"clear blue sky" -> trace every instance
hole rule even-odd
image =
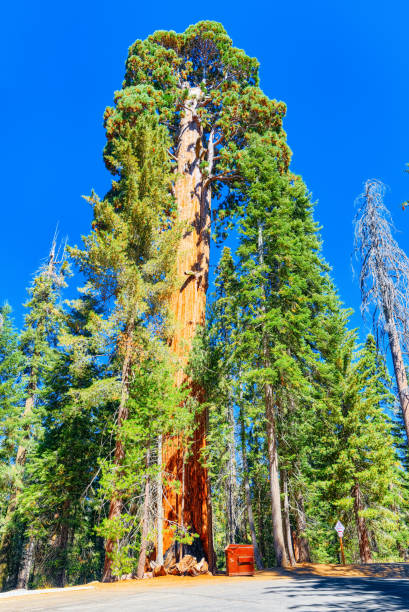
[[[0,258],[1,264],[0,303],[7,299],[13,307],[20,326],[25,289],[48,250],[56,224],[72,245],[80,242],[81,235],[89,232],[91,216],[87,203],[79,197],[94,188],[102,196],[111,180],[101,161],[104,138],[102,119],[104,108],[112,103],[113,92],[121,86],[127,49],[136,38],[144,38],[156,29],[184,30],[188,25],[204,18],[221,21],[236,45],[261,62],[261,86],[269,96],[285,101],[289,109],[284,124],[293,153],[293,169],[302,175],[317,201],[316,218],[323,227],[324,253],[344,303],[357,311],[352,323],[360,326],[358,287],[351,274],[352,224],[354,201],[366,178],[379,178],[390,186],[387,201],[399,230],[400,245],[409,253],[409,210],[403,212],[399,203],[409,198],[409,176],[404,171],[409,155],[409,107],[408,40],[409,4],[406,0],[347,0],[225,1],[189,2],[121,0],[72,0],[68,2],[9,2],[2,7],[1,61],[1,193]]]

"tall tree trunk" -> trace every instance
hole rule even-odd
[[[186,449],[184,449],[182,461],[182,474],[181,495],[180,514],[179,523],[181,531],[182,536],[184,536],[184,526],[185,528],[184,519],[185,508],[186,490]],[[179,542],[179,561],[181,561],[183,557],[183,553],[184,549],[182,542]]]
[[[243,470],[243,477],[245,493],[246,507],[251,538],[253,547],[256,566],[259,570],[264,569],[262,558],[258,546],[255,525],[251,501],[250,489],[248,471],[248,466],[246,444],[246,435],[243,410],[240,406],[240,423],[241,443],[241,447]]]
[[[372,563],[371,551],[369,541],[369,537],[365,519],[361,515],[360,513],[363,509],[360,487],[358,481],[356,481],[354,486],[352,489],[352,493],[354,501],[354,512],[358,535],[360,558],[362,563]]]
[[[279,477],[278,458],[277,440],[275,428],[274,402],[272,386],[269,384],[265,384],[265,413],[267,424],[267,441],[269,465],[269,473],[273,532],[274,546],[277,566],[284,566],[288,565],[288,561],[285,547],[281,506]]]
[[[21,562],[19,571],[17,584],[17,588],[27,589],[29,582],[30,577],[34,562],[35,542],[34,538],[30,537],[24,549]]]
[[[145,483],[145,490],[142,523],[141,547],[138,561],[137,576],[139,579],[143,578],[145,569],[147,545],[148,543],[147,539],[149,528],[149,516],[150,494],[150,477],[149,473],[150,449],[148,448],[146,455],[146,467],[147,471]]]
[[[234,543],[236,539],[236,533],[237,529],[236,524],[236,490],[237,486],[236,475],[236,454],[235,431],[235,423],[232,403],[229,400],[228,407],[228,416],[229,429],[228,442],[228,454],[229,458],[228,467],[227,507],[227,515],[228,531],[227,535],[228,543]]]
[[[297,539],[298,551],[298,557],[297,562],[303,563],[304,562],[306,563],[311,562],[311,558],[309,544],[308,540],[305,536],[305,532],[307,527],[306,515],[305,514],[304,502],[302,494],[299,491],[296,497],[297,514],[296,512]]]
[[[257,501],[257,509],[258,543],[258,548],[261,561],[264,557],[265,559],[266,551],[264,532],[264,514],[262,510],[262,501],[261,499],[262,487],[256,483]],[[258,569],[263,569],[262,567]]]
[[[292,566],[295,566],[296,562],[293,549],[292,540],[291,530],[290,515],[289,505],[288,486],[288,474],[286,469],[282,469],[281,473],[283,484],[283,509],[284,513],[285,533],[289,560]]]
[[[156,557],[156,561],[162,566],[164,561],[163,554],[163,487],[162,464],[162,437],[161,433],[158,437],[158,465],[157,488],[157,506],[156,510],[157,514],[157,534]]]
[[[399,400],[408,442],[409,444],[409,390],[405,366],[403,360],[401,347],[395,321],[393,316],[386,307],[384,309],[385,318],[387,325],[388,336],[392,359],[398,392]]]
[[[129,396],[129,387],[132,356],[132,346],[134,326],[134,321],[132,318],[128,323],[126,328],[125,343],[125,353],[122,367],[121,382],[121,397],[118,411],[117,424],[119,432],[116,441],[115,447],[114,462],[116,466],[120,466],[123,461],[125,453],[120,433],[121,425],[128,417],[129,412],[127,404]],[[102,579],[103,582],[110,582],[113,578],[111,569],[112,565],[112,554],[114,549],[115,543],[114,539],[108,538],[105,542],[105,558]],[[115,492],[111,500],[108,516],[108,519],[114,519],[120,516],[122,511],[122,501],[119,495]]]
[[[62,520],[59,529],[59,534],[56,549],[57,547],[59,558],[59,565],[58,569],[55,573],[54,581],[57,587],[64,587],[66,583],[66,579],[67,551],[70,533],[69,522],[69,511],[71,503],[70,499],[66,499],[63,504],[61,515]]]
[[[177,252],[176,261],[178,285],[171,298],[170,310],[174,320],[174,329],[170,344],[172,352],[178,357],[179,369],[176,381],[177,385],[182,385],[186,380],[184,369],[187,364],[193,340],[198,327],[204,324],[209,265],[211,193],[200,167],[200,157],[202,146],[202,131],[197,113],[197,106],[202,96],[201,88],[192,88],[185,84],[189,92],[185,102],[184,115],[181,120],[177,153],[177,167],[178,177],[175,184],[175,194],[177,203],[178,219],[184,226]],[[207,415],[204,409],[197,417],[195,430],[191,446],[189,459],[186,469],[186,489],[189,493],[185,498],[184,524],[192,528],[200,537],[211,571],[213,567],[213,551],[209,481],[202,457],[206,444]],[[182,465],[181,457],[184,452],[182,438],[166,438],[163,445],[164,469],[176,479],[180,480]],[[164,520],[174,524],[178,519],[178,496],[172,487],[167,487],[164,505]],[[211,165],[214,147],[212,136],[208,143],[207,159]],[[168,549],[172,542],[172,535],[167,529],[164,536],[164,550]],[[199,401],[203,401],[203,391],[191,384],[192,392]]]
[[[31,415],[34,407],[36,394],[37,394],[37,377],[31,369],[29,376],[30,381],[28,388],[28,395],[25,401],[25,407],[23,413],[23,418],[26,418]],[[26,462],[27,450],[28,437],[29,437],[28,427],[26,427],[26,433],[25,437],[23,441],[18,447],[16,455],[16,463],[19,467],[23,468]],[[17,495],[17,492],[13,497],[14,502]]]
[[[382,301],[383,310],[386,326],[398,392],[399,400],[407,438],[407,442],[409,445],[409,390],[405,366],[403,360],[401,347],[393,309],[394,300],[393,297],[393,290],[390,285],[392,282],[389,276],[384,262],[378,250],[376,250],[375,258],[376,262],[376,282],[380,289]],[[378,237],[372,225],[371,230],[372,240],[373,244],[378,245]]]
[[[60,532],[58,540],[58,553],[59,551],[61,565],[58,569],[55,574],[54,580],[56,587],[65,587],[66,583],[66,572],[67,554],[67,550],[69,534],[69,528],[67,523],[61,524]]]
[[[285,546],[283,528],[280,493],[277,439],[274,409],[274,393],[271,383],[265,383],[264,387],[265,403],[265,415],[267,427],[267,441],[269,465],[269,474],[271,497],[271,503],[274,545],[277,566],[286,566],[288,562]],[[258,247],[259,263],[262,267],[264,263],[264,251],[262,225],[259,222],[258,231]],[[268,342],[263,329],[262,331],[262,339],[264,366],[267,369],[271,367],[269,355]],[[266,312],[263,306],[261,311]]]
[[[4,579],[7,565],[6,561],[2,562],[7,556],[7,551],[11,544],[12,538],[12,531],[6,527],[10,522],[17,506],[18,497],[20,490],[17,486],[11,493],[6,515],[5,523],[6,528],[3,533],[0,544],[0,554],[2,561],[0,568],[0,574],[2,579]],[[21,554],[20,567],[18,573],[17,582],[22,585],[18,588],[27,588],[29,578],[34,560],[34,555],[35,541],[31,548],[31,538],[25,543]],[[23,414],[23,418],[29,417],[32,413],[34,407],[37,390],[37,376],[32,367],[29,373],[29,380],[27,389],[28,393],[25,403]],[[26,461],[27,453],[27,446],[29,438],[29,427],[26,425],[24,438],[17,448],[16,459],[16,466],[23,472]],[[33,554],[29,554],[31,549]],[[26,582],[24,582],[25,578],[27,576]],[[4,586],[3,583],[0,587]]]

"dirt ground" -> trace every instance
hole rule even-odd
[[[221,573],[214,576],[210,574],[195,577],[170,575],[141,580],[127,580],[111,583],[92,582],[87,585],[66,589],[73,591],[72,595],[75,599],[77,589],[91,588],[94,593],[106,593],[108,597],[116,593],[120,596],[132,592],[146,592],[156,588],[163,589],[198,587],[209,585],[215,585],[232,584],[236,581],[248,581],[253,584],[259,581],[288,579],[297,581],[310,578],[371,577],[375,579],[384,578],[409,579],[409,563],[379,563],[355,565],[317,564],[310,564],[304,563],[291,568],[274,568],[258,571],[252,576],[229,577]],[[38,595],[46,593],[47,597],[53,593],[54,589],[40,591]],[[12,596],[18,592],[1,593],[2,598]],[[30,591],[27,595],[32,597],[36,595],[36,591]],[[65,589],[58,589],[58,591],[65,591]],[[82,595],[80,590],[78,596]]]
[[[409,563],[382,563],[360,564],[343,565],[333,564],[314,564],[302,563],[293,568],[267,570],[278,574],[282,577],[305,577],[309,576],[340,577],[363,577],[386,578],[409,578]],[[263,574],[263,572],[257,572],[257,574]]]
[[[185,587],[210,583],[217,584],[246,579],[251,581],[268,579],[277,580],[284,578],[291,578],[295,580],[305,578],[318,576],[329,577],[363,577],[386,578],[409,578],[409,563],[379,563],[355,565],[317,564],[310,564],[304,563],[292,568],[274,568],[260,571],[256,571],[255,575],[251,577],[229,577],[224,574],[212,575],[201,575],[196,577],[182,576],[162,576],[154,578],[141,580],[126,580],[114,583],[103,583],[95,582],[90,584],[101,590],[108,590],[126,588],[130,586],[137,588],[156,587]]]

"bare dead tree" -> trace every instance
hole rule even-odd
[[[393,226],[391,216],[384,203],[385,186],[382,182],[372,179],[366,181],[364,193],[358,198],[359,209],[355,218],[355,241],[354,248],[356,257],[360,265],[359,279],[362,299],[361,310],[364,317],[370,312],[377,338],[387,337],[392,358],[400,405],[409,443],[409,392],[406,372],[402,353],[407,353],[409,348],[409,258],[397,243],[392,234]]]
[[[139,579],[143,578],[146,560],[146,555],[148,543],[149,519],[149,511],[151,499],[151,495],[150,488],[151,480],[149,472],[150,454],[150,448],[148,447],[146,454],[146,468],[147,470],[145,482],[145,492],[143,509],[141,543],[137,571],[137,576]]]
[[[157,440],[158,457],[157,460],[158,469],[157,482],[157,503],[156,512],[157,534],[157,545],[156,543],[157,552],[156,559],[159,565],[163,565],[164,560],[163,555],[163,485],[162,462],[162,453],[163,441],[162,434],[159,434]]]

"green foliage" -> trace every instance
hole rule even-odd
[[[400,540],[407,538],[407,528],[399,519],[405,517],[405,510],[400,506],[404,503],[402,485],[402,471],[397,455],[392,434],[392,424],[386,413],[393,405],[394,399],[390,391],[390,381],[384,360],[378,353],[373,336],[368,336],[364,347],[357,356],[356,361],[351,362],[351,355],[344,361],[342,398],[342,402],[334,425],[337,430],[337,447],[336,460],[331,467],[331,479],[329,485],[329,493],[333,501],[334,509],[347,526],[354,524],[353,501],[353,487],[358,484],[364,501],[364,506],[359,514],[364,518],[372,540],[375,558],[395,560],[399,558],[399,552],[397,547],[398,535]],[[350,538],[351,554],[357,549],[353,545],[355,539]],[[407,539],[404,548],[408,546]]]
[[[358,477],[365,506],[359,514],[366,518],[375,559],[397,559],[407,547],[406,530],[398,517],[406,517],[406,488],[391,432],[391,423],[388,416],[393,404],[386,367],[375,348],[373,338],[369,338],[363,352],[357,353],[355,335],[347,331],[348,312],[342,310],[336,293],[327,276],[328,269],[320,254],[320,243],[309,197],[300,178],[280,171],[268,139],[255,136],[240,161],[240,173],[246,183],[241,186],[241,205],[235,209],[240,241],[233,257],[229,249],[223,251],[216,280],[216,299],[210,310],[208,339],[205,348],[209,357],[202,359],[211,374],[205,378],[211,403],[212,478],[217,525],[216,531],[226,534],[226,472],[228,468],[227,443],[230,433],[225,419],[228,404],[235,406],[236,425],[244,424],[253,509],[259,546],[267,563],[272,563],[271,542],[264,528],[270,516],[266,444],[263,402],[263,385],[267,382],[273,386],[278,428],[279,463],[288,472],[292,531],[308,539],[313,560],[320,562],[336,562],[338,541],[333,527],[339,517],[347,526],[348,553],[357,561],[358,542],[351,493],[354,482]],[[237,512],[241,519],[238,532],[243,540],[249,537],[243,488],[242,465],[238,464],[236,477],[238,490]],[[306,527],[300,532],[297,509],[301,495],[306,515]],[[218,535],[217,545],[221,559],[223,541]],[[264,358],[267,341],[269,360],[267,366]]]
[[[27,466],[28,484],[20,499],[20,509],[30,518],[29,533],[37,542],[37,563],[43,566],[42,574],[47,582],[59,586],[66,581],[73,582],[72,571],[79,572],[89,580],[99,577],[101,558],[101,542],[95,538],[91,526],[97,518],[97,506],[96,493],[99,485],[95,477],[98,472],[98,458],[101,453],[108,452],[107,440],[101,437],[101,433],[110,426],[109,416],[119,391],[106,376],[109,372],[98,360],[98,354],[105,343],[101,328],[96,326],[98,308],[92,296],[86,293],[81,298],[71,303],[71,309],[67,314],[59,338],[59,356],[46,380],[43,394],[45,403],[42,420],[44,432]],[[87,550],[86,559],[93,559],[88,575],[80,566],[73,571],[68,563],[72,550],[79,547],[79,541],[82,549]]]
[[[11,493],[20,483],[20,476],[14,462],[20,435],[20,419],[24,395],[24,387],[22,381],[24,358],[18,343],[18,335],[11,317],[11,308],[7,303],[0,309],[0,533],[4,533],[6,518],[6,512]]]
[[[114,494],[119,498],[124,509],[119,517],[110,518],[106,517],[97,528],[97,533],[105,538],[109,537],[116,543],[112,552],[113,565],[112,570],[114,575],[119,576],[136,570],[140,543],[139,530],[138,499],[142,498],[146,479],[155,482],[159,471],[163,467],[155,454],[157,435],[184,435],[188,441],[194,422],[195,412],[191,403],[186,402],[188,390],[176,387],[174,383],[176,367],[172,362],[168,349],[159,343],[152,343],[141,362],[133,367],[128,406],[129,413],[125,422],[116,427],[116,436],[121,440],[124,451],[124,459],[119,467],[114,462],[104,459],[100,460],[101,473],[99,496],[103,499],[111,499]],[[183,529],[175,534],[177,540],[191,543],[192,538]],[[153,526],[149,538],[151,545],[155,545],[155,532]],[[147,451],[151,460],[146,464]],[[154,517],[152,512],[152,526],[154,525]],[[180,483],[174,482],[175,488]]]
[[[106,550],[114,577],[136,573],[140,551],[149,553],[157,543],[157,521],[162,519],[161,484],[181,493],[183,483],[163,471],[161,443],[175,436],[185,450],[183,461],[188,462],[198,410],[209,410],[208,444],[202,458],[208,469],[211,483],[214,536],[218,567],[224,566],[224,547],[231,541],[250,542],[255,534],[265,565],[275,564],[265,404],[267,385],[272,389],[279,467],[288,477],[290,527],[296,543],[307,542],[313,562],[337,562],[339,544],[333,527],[338,518],[345,522],[347,559],[358,562],[358,518],[364,519],[374,560],[404,559],[409,547],[409,489],[406,451],[401,448],[401,424],[394,415],[394,398],[386,365],[371,336],[359,348],[356,333],[348,330],[350,313],[342,307],[321,252],[321,242],[306,184],[289,169],[291,155],[282,123],[286,110],[284,103],[269,99],[259,87],[258,62],[234,46],[221,24],[203,20],[182,32],[160,31],[130,46],[123,85],[105,114],[106,143],[103,160],[114,179],[103,199],[93,192],[86,199],[93,209],[92,229],[80,246],[68,250],[87,283],[75,301],[60,303],[69,270],[67,262],[57,260],[55,245],[30,287],[24,327],[19,337],[12,323],[10,306],[2,307],[0,319],[0,579],[6,588],[14,586],[27,542],[35,542],[34,568],[30,568],[32,586],[76,584],[100,578]],[[175,189],[181,123],[193,99],[200,138],[195,146],[203,196],[207,189],[217,203],[215,235],[220,242],[230,234],[237,248],[224,248],[216,272],[215,289],[206,324],[195,336],[186,374],[206,394],[204,405],[191,398],[191,389],[175,387],[179,367],[168,346],[174,323],[168,313],[169,298],[176,282],[175,255],[183,226],[177,216]],[[196,536],[189,525],[169,525],[177,542],[191,543]],[[361,494],[358,513],[353,503],[357,485]]]

